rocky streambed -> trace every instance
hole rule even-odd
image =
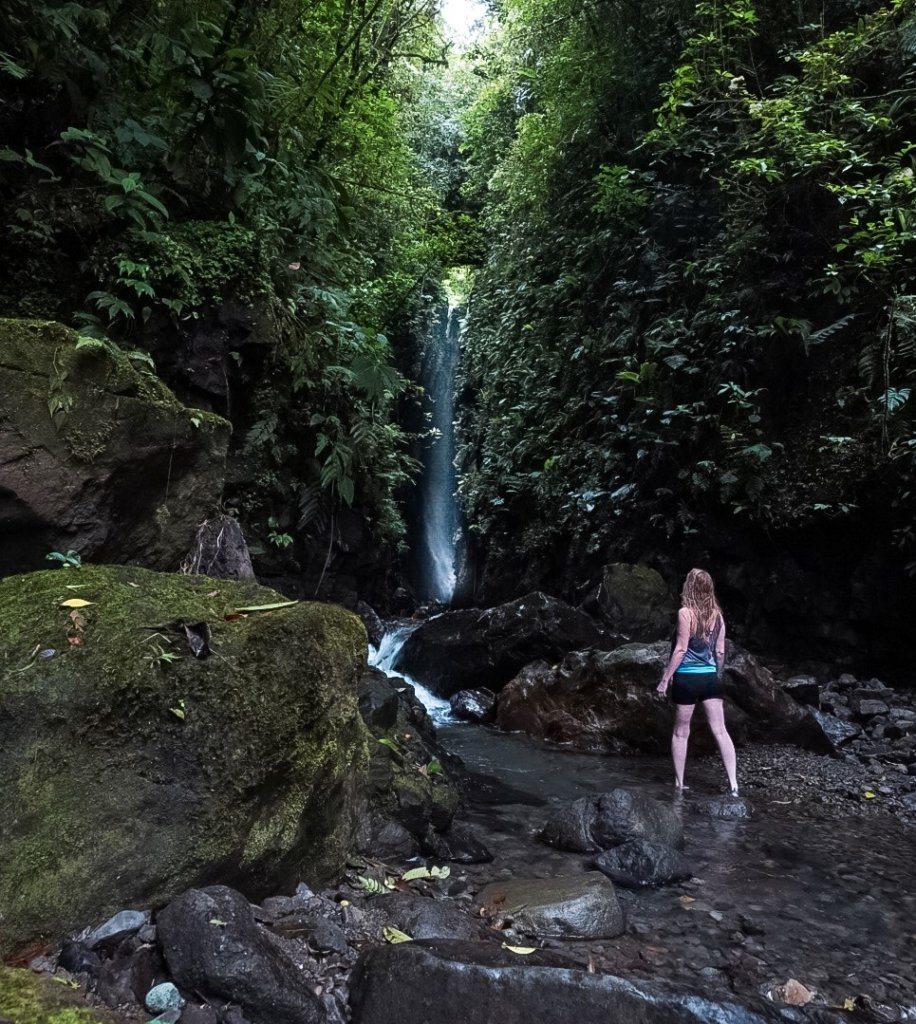
[[[91,923],[65,940],[18,949],[17,970],[0,972],[0,1021],[47,1022],[45,975],[64,982],[79,1024],[156,1020],[186,1024],[382,1024],[435,1024],[548,1021],[572,1015],[580,1022],[896,1021],[916,1020],[916,898],[910,731],[905,697],[872,681],[781,682],[739,650],[732,651],[731,719],[747,740],[739,751],[740,799],[726,798],[721,765],[696,742],[688,770],[689,792],[676,799],[668,760],[658,752],[666,737],[668,708],[645,691],[663,653],[654,645],[627,645],[598,628],[597,649],[572,651],[563,629],[542,628],[551,608],[534,601],[541,622],[512,637],[513,613],[468,618],[490,631],[488,643],[510,643],[511,657],[492,659],[481,642],[471,648],[479,664],[500,664],[487,716],[528,687],[533,737],[454,721],[447,701],[391,671],[363,670],[352,692],[369,737],[349,856],[333,885],[292,879],[276,894],[220,886],[218,868],[167,900]],[[762,744],[753,739],[768,733],[794,742]]]

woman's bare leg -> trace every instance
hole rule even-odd
[[[690,729],[690,722],[696,705],[675,705],[676,717],[672,738],[671,745],[677,788],[682,789],[684,785],[684,773]]]
[[[712,732],[716,740],[732,791],[737,792],[736,763],[736,755],[734,746],[726,727],[724,715],[724,704],[722,699],[710,699],[703,702],[705,713]]]

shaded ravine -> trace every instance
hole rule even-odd
[[[911,872],[916,860],[916,832],[891,816],[854,817],[825,804],[792,804],[770,781],[798,768],[798,757],[829,771],[837,762],[780,748],[750,748],[739,753],[742,787],[755,812],[752,820],[722,821],[703,815],[705,799],[723,792],[725,779],[717,759],[690,760],[688,795],[678,802],[672,793],[670,763],[660,758],[625,758],[577,753],[485,727],[450,722],[437,697],[430,710],[438,722],[440,743],[463,760],[471,775],[464,818],[495,856],[494,863],[466,868],[472,891],[497,878],[573,874],[590,869],[590,857],[557,852],[538,841],[536,836],[552,804],[623,785],[678,806],[683,814],[687,856],[695,876],[687,883],[658,890],[619,891],[630,922],[625,936],[596,943],[559,943],[597,970],[637,974],[739,995],[760,994],[795,977],[833,1006],[857,996],[910,1008],[916,1021],[916,978],[911,966],[916,958],[916,885]]]

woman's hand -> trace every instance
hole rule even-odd
[[[657,687],[657,692],[661,695],[665,695],[669,685],[669,681],[663,678],[660,682]]]

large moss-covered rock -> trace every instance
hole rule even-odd
[[[216,880],[237,885],[253,895],[298,879],[321,880],[338,869],[350,844],[366,771],[368,734],[357,711],[356,681],[366,659],[366,632],[356,617],[336,606],[305,604],[225,619],[232,609],[282,601],[276,593],[253,584],[157,573],[130,567],[85,567],[79,570],[55,570],[0,579],[0,955],[40,935],[53,937],[123,907],[161,904],[188,887]],[[207,621],[213,654],[195,658],[184,634],[167,623]],[[75,598],[92,602],[73,616],[61,602]]]
[[[90,1007],[82,996],[66,985],[58,983],[52,977],[35,975],[29,971],[0,967],[0,1020],[7,1020],[16,1024],[119,1024],[123,1019],[100,1007]]]
[[[138,371],[122,352],[99,342],[78,349],[76,333],[55,322],[0,320],[0,533],[0,575],[40,568],[50,550],[78,549],[84,559],[140,563],[155,569],[176,569],[193,541],[198,524],[214,509],[221,497],[230,424],[216,415],[184,407],[154,374]]]

